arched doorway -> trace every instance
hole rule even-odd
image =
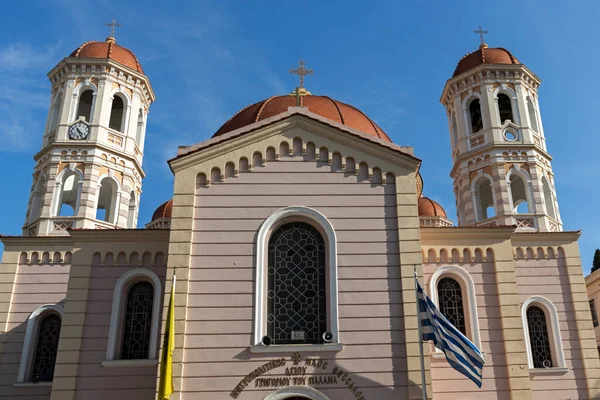
[[[292,386],[280,389],[274,392],[267,396],[264,400],[330,400],[328,397],[319,391],[310,387],[304,386]]]

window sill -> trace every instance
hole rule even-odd
[[[564,374],[568,372],[570,368],[562,367],[558,367],[554,368],[530,368],[529,371],[530,375],[535,375],[554,374]]]
[[[151,366],[155,366],[159,363],[157,359],[135,359],[133,360],[106,360],[102,362],[102,367],[134,367]]]
[[[284,345],[274,345],[268,346],[258,345],[250,346],[250,353],[279,353],[302,352],[324,352],[328,351],[333,352],[340,352],[343,348],[343,344],[339,343],[333,343],[329,344],[324,344],[318,345],[306,344]]]
[[[48,382],[44,381],[46,382],[18,382],[13,384],[13,387],[51,387],[52,385],[52,381]]]

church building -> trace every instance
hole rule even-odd
[[[482,44],[460,60],[442,89],[440,101],[447,115],[453,165],[451,169],[458,221],[455,227],[442,207],[423,193],[425,178],[419,172],[425,150],[393,142],[383,129],[356,107],[304,88],[304,76],[312,72],[301,63],[293,72],[301,76],[300,85],[290,94],[275,95],[241,109],[204,142],[178,147],[177,157],[167,161],[174,175],[174,190],[164,196],[151,221],[138,221],[146,127],[155,93],[135,54],[119,44],[112,34],[104,41],[84,42],[50,71],[51,100],[41,148],[36,154],[30,196],[21,236],[2,236],[4,251],[0,268],[0,399],[71,400],[141,400],[157,398],[161,353],[171,287],[176,276],[172,400],[385,400],[422,399],[422,385],[426,386],[428,400],[588,400],[600,398],[600,363],[578,247],[579,231],[564,231],[551,161],[539,106],[539,78],[508,50]],[[441,351],[424,342],[425,382],[421,378],[414,267],[423,288],[447,319],[484,353],[482,388],[451,368]]]

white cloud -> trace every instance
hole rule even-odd
[[[54,47],[47,47],[44,49],[36,49],[27,43],[17,42],[19,43],[10,44],[5,47],[0,49],[0,71],[26,69],[31,69],[48,68],[54,56],[56,49],[60,44]]]

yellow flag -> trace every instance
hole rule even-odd
[[[159,385],[159,400],[170,400],[170,395],[174,392],[173,385],[173,378],[172,357],[175,343],[175,317],[174,302],[176,279],[175,273],[173,276],[173,282],[170,296],[167,319],[165,329],[163,349],[161,360],[160,378]]]

